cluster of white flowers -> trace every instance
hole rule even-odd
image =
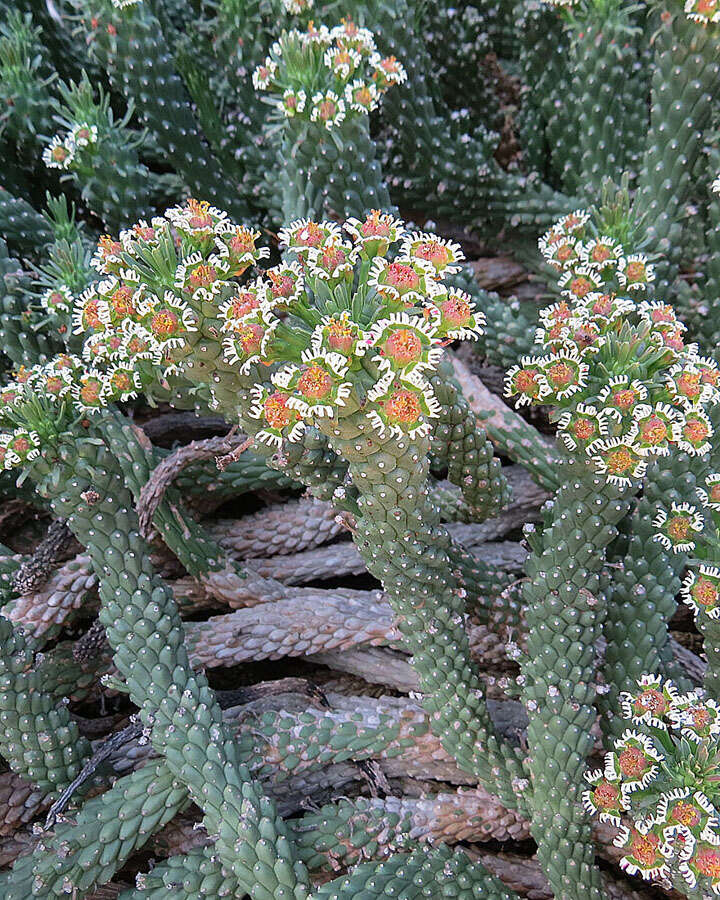
[[[333,28],[311,26],[307,31],[293,30],[274,43],[267,58],[253,73],[252,79],[255,89],[280,94],[277,106],[287,118],[304,118],[330,129],[338,126],[352,113],[367,114],[377,107],[381,96],[390,86],[403,83],[407,77],[404,67],[393,57],[383,57],[376,50],[375,38],[371,31],[348,20]],[[298,47],[313,58],[305,68],[298,61]],[[319,68],[324,76],[318,90],[317,73]],[[292,56],[292,65],[287,65],[288,55]]]
[[[621,695],[621,715],[634,724],[614,743],[614,749],[606,754],[603,768],[585,773],[589,788],[582,797],[588,812],[618,829],[615,845],[626,851],[620,865],[630,873],[668,886],[672,874],[681,877],[690,889],[720,894],[720,817],[715,786],[720,733],[720,707],[699,690],[680,695],[673,682],[654,675],[644,675],[637,682],[637,689]]]
[[[719,402],[720,371],[713,360],[700,356],[696,345],[683,343],[685,328],[668,304],[645,298],[655,278],[652,264],[643,255],[627,253],[619,241],[610,236],[594,233],[588,212],[577,211],[566,216],[540,239],[539,248],[547,263],[558,271],[558,285],[562,299],[541,311],[535,341],[543,352],[522,358],[506,375],[506,393],[519,404],[551,404],[559,408],[559,434],[569,451],[586,453],[611,483],[626,484],[643,475],[652,456],[669,454],[672,445],[698,456],[708,451],[713,429],[704,407]],[[648,378],[636,357],[617,358],[616,341],[625,328],[644,340],[653,374]]]
[[[96,126],[85,123],[78,123],[65,136],[55,135],[48,146],[43,150],[42,159],[48,168],[56,168],[64,170],[70,169],[79,151],[98,142],[98,130]]]

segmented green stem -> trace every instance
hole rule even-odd
[[[85,9],[90,54],[106,71],[114,89],[134,102],[137,113],[143,123],[150,131],[170,163],[195,195],[217,205],[239,220],[247,219],[251,211],[238,193],[239,181],[233,190],[231,173],[225,172],[203,141],[182,81],[175,68],[171,52],[159,22],[148,4],[141,3],[121,11],[108,6],[106,13],[100,17],[82,0],[78,4]]]
[[[434,897],[451,896],[466,900],[516,900],[517,896],[479,863],[472,863],[464,853],[441,846],[433,849],[422,848],[408,854],[396,854],[383,861],[359,864],[348,874],[321,886],[311,896],[311,900],[368,900],[397,896],[417,897],[424,896]],[[169,860],[153,869],[152,873],[141,877],[142,888],[120,894],[119,900],[166,900],[170,891],[176,900],[213,900],[227,891],[227,880],[212,859],[208,849],[201,849]]]
[[[22,629],[0,616],[0,752],[14,773],[23,775],[39,789],[51,795],[67,786],[77,775],[90,753],[90,743],[79,734],[77,723],[71,719],[67,707],[59,703],[57,696],[46,688],[42,675],[35,667],[35,656],[31,640],[26,637]]]
[[[79,899],[90,893],[96,885],[106,883],[132,854],[143,847],[156,831],[168,823],[191,804],[186,787],[176,779],[164,761],[150,763],[136,772],[118,779],[108,791],[87,801],[69,822],[56,825],[53,834],[30,854],[17,860],[10,871],[0,873],[0,887],[4,900],[26,900],[30,897],[66,897],[70,894]]]
[[[428,475],[427,442],[378,436],[361,413],[355,413],[328,426],[330,443],[349,463],[349,473],[359,494],[353,538],[370,572],[382,582],[416,671],[433,730],[461,768],[473,773],[510,807],[522,809],[525,805],[520,789],[524,780],[520,752],[497,735],[483,698],[482,686],[472,663],[464,619],[464,591],[459,591],[449,535],[438,523],[437,511],[428,501],[427,483]]]
[[[659,291],[666,290],[677,274],[682,251],[683,211],[691,191],[694,169],[702,148],[702,132],[708,125],[720,75],[720,33],[716,26],[705,27],[688,19],[683,12],[664,14],[660,19],[654,43],[656,52],[653,75],[650,126],[633,211],[637,218],[644,216],[643,224],[649,247],[663,257],[656,268],[656,286]]]
[[[53,236],[48,222],[24,199],[14,196],[0,185],[0,236],[12,246],[22,253],[37,253],[46,245],[52,241]]]
[[[24,366],[30,367],[47,361],[63,348],[59,335],[52,335],[49,329],[43,330],[33,327],[36,316],[28,307],[28,296],[29,279],[23,271],[20,263],[9,255],[5,242],[0,238],[0,339],[2,350],[16,367]]]
[[[77,537],[85,544],[100,581],[101,618],[114,653],[115,664],[157,750],[165,756],[170,771],[188,786],[192,799],[204,810],[209,832],[217,835],[217,855],[238,881],[238,889],[259,898],[307,896],[305,867],[295,862],[284,824],[240,759],[231,734],[224,728],[220,709],[204,676],[193,673],[184,644],[184,631],[173,596],[151,569],[148,548],[138,534],[131,499],[112,456],[96,436],[92,440],[59,445],[59,459],[52,468],[43,460],[37,463],[37,473],[46,476],[39,487],[50,499],[55,513],[65,518]]]
[[[600,11],[576,23],[571,29],[569,92],[563,99],[572,116],[571,131],[573,141],[563,167],[563,185],[568,192],[579,193],[590,202],[595,200],[607,176],[619,183],[621,174],[636,163],[644,145],[646,110],[646,84],[638,59],[638,53],[630,20],[630,7]]]
[[[598,705],[603,714],[603,732],[618,737],[627,727],[627,720],[620,718],[618,697],[622,691],[635,689],[639,678],[646,673],[659,673],[672,678],[684,689],[692,686],[674,663],[668,626],[677,607],[676,598],[681,586],[680,578],[686,563],[686,555],[669,552],[653,538],[657,530],[652,524],[659,507],[674,502],[693,501],[696,482],[691,458],[683,452],[673,452],[670,456],[658,459],[650,466],[643,483],[643,494],[625,525],[627,536],[625,548],[618,561],[613,561],[611,586],[608,594],[607,615],[603,631],[607,641],[603,671],[607,691],[598,698]]]
[[[371,209],[391,209],[391,202],[387,188],[383,182],[381,167],[376,155],[375,143],[370,139],[368,115],[353,115],[329,131],[320,123],[311,123],[289,119],[284,123],[282,142],[278,148],[279,169],[271,173],[270,189],[275,193],[275,205],[281,210],[282,222],[290,222],[300,217],[321,218],[336,217],[342,219],[352,216],[361,217]]]
[[[471,409],[453,375],[450,363],[446,362],[429,379],[441,408],[439,417],[433,421],[431,452],[447,466],[447,479],[460,488],[471,520],[481,521],[496,514],[506,506],[510,498],[510,492],[499,460],[495,457],[492,445],[487,439],[485,431]]]
[[[603,900],[600,873],[595,864],[590,825],[580,803],[587,755],[592,746],[591,728],[595,720],[595,644],[601,633],[605,603],[600,591],[599,574],[608,544],[616,535],[616,526],[628,510],[631,491],[608,484],[603,477],[594,473],[590,463],[570,462],[562,466],[564,484],[555,497],[547,525],[526,564],[528,579],[524,589],[528,652],[522,664],[523,698],[528,715],[529,770],[532,782],[531,832],[537,843],[539,860],[557,900]]]

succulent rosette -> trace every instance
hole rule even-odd
[[[464,258],[460,247],[457,243],[443,239],[434,234],[428,234],[413,232],[404,237],[400,250],[401,255],[411,259],[419,259],[431,264],[435,271],[436,276],[443,276],[457,273],[460,269],[458,262]]]
[[[90,265],[99,272],[106,275],[113,274],[118,274],[122,264],[123,242],[119,239],[115,239],[109,235],[102,235],[99,240],[97,247],[90,261]],[[121,232],[122,236],[127,232]]]
[[[714,653],[717,646],[717,632],[720,619],[720,473],[709,472],[695,489],[696,506],[686,502],[683,507],[695,509],[698,525],[702,522],[702,527],[687,538],[692,541],[692,546],[688,548],[688,570],[684,578],[680,595],[683,601],[692,611],[699,629],[703,632],[709,652]],[[670,514],[664,509],[659,509],[656,521],[662,525],[661,532],[655,536],[657,540],[664,541],[663,533],[668,529],[663,520]],[[694,415],[698,411],[690,410],[688,415]],[[700,424],[705,428],[707,423],[703,420]]]
[[[215,239],[218,255],[228,267],[226,271],[232,276],[236,277],[240,276],[251,266],[255,264],[258,260],[269,256],[269,249],[264,247],[258,247],[257,242],[261,235],[259,231],[242,225],[236,225],[228,221],[220,221],[216,227],[216,235]]]
[[[672,682],[659,676],[647,674],[638,679],[636,688],[621,695],[621,715],[634,725],[615,742],[614,750],[606,754],[604,768],[587,772],[588,789],[584,795],[584,805],[591,814],[618,827],[615,845],[625,850],[621,864],[628,872],[667,886],[683,882],[691,889],[720,893],[720,880],[716,866],[720,859],[720,791],[717,777],[720,746],[720,707],[700,690],[681,695]]]
[[[284,439],[294,442],[300,439],[305,429],[305,424],[301,419],[300,412],[289,405],[291,397],[289,392],[281,390],[274,390],[258,385],[252,391],[253,402],[249,410],[250,417],[259,421],[261,425],[255,436],[256,440],[272,446],[281,447]]]
[[[430,419],[439,415],[440,408],[429,385],[419,377],[412,386],[399,378],[393,378],[390,372],[378,382],[367,395],[375,404],[368,416],[371,423],[381,437],[388,433],[401,438],[405,433],[411,438],[427,435],[431,427]]]
[[[550,417],[558,423],[558,435],[570,452],[583,451],[608,481],[625,486],[642,477],[652,457],[666,455],[675,447],[699,457],[709,450],[713,429],[705,407],[717,402],[720,371],[715,363],[698,355],[696,346],[684,344],[684,328],[669,305],[650,296],[654,279],[653,265],[641,254],[627,253],[618,237],[603,231],[603,225],[586,212],[577,211],[562,219],[540,239],[539,247],[547,262],[558,270],[558,290],[563,298],[542,310],[535,338],[539,354],[525,357],[506,374],[506,396],[514,398],[517,404],[546,404],[554,407]]]
[[[405,232],[403,222],[390,214],[378,210],[374,210],[362,220],[352,217],[345,222],[343,227],[350,235],[362,259],[368,260],[377,257],[383,257],[387,254],[389,246],[401,239]]]
[[[415,305],[433,290],[435,269],[430,262],[399,256],[391,261],[379,257],[374,260],[369,273],[369,283],[376,288],[377,293],[391,306],[401,308]]]
[[[211,303],[214,298],[223,288],[225,281],[225,277],[230,271],[230,265],[226,260],[215,254],[205,257],[197,251],[188,257],[177,267],[175,287],[183,294],[195,300],[205,300]]]
[[[383,57],[375,52],[375,41],[371,32],[348,19],[331,29],[311,23],[306,31],[294,30],[284,33],[273,45],[267,58],[253,71],[252,82],[256,90],[273,94],[272,103],[282,116],[298,121],[315,122],[330,132],[351,116],[366,116],[378,106],[381,95],[393,85],[402,83],[407,78],[403,65],[394,57]]]
[[[168,209],[165,214],[165,218],[172,224],[177,234],[196,245],[198,250],[207,250],[208,246],[215,243],[218,233],[222,233],[228,218],[226,213],[212,206],[206,201],[199,201],[191,197],[185,204]],[[144,247],[148,244],[147,238],[143,238],[140,242]]]
[[[439,314],[434,317],[434,322],[438,336],[443,338],[448,342],[460,339],[477,340],[482,333],[486,320],[484,314],[476,308],[475,302],[469,294],[459,289],[451,288],[446,291],[442,288],[438,288],[433,298],[431,312],[436,309]]]
[[[353,279],[356,250],[349,242],[333,237],[326,240],[322,246],[310,249],[307,259],[309,273],[327,284],[328,288],[332,290],[344,282],[351,283]]]
[[[292,251],[301,259],[306,260],[309,252],[329,243],[330,238],[340,237],[341,233],[340,228],[334,223],[320,223],[307,219],[299,219],[280,229],[278,235],[281,245]]]

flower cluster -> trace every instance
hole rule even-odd
[[[287,12],[293,15],[299,15],[312,9],[314,5],[314,0],[282,0],[282,5]]]
[[[666,882],[671,875],[683,878],[689,889],[720,894],[720,792],[718,788],[720,757],[720,706],[713,700],[704,697],[700,690],[680,695],[672,682],[653,675],[646,675],[637,681],[637,690],[621,694],[622,716],[633,724],[606,754],[604,768],[585,773],[589,788],[583,794],[584,805],[590,813],[618,828],[615,844],[626,851],[620,864],[631,874],[639,874],[645,879]]]
[[[132,366],[119,361],[104,371],[84,364],[83,360],[70,354],[61,354],[45,364],[18,371],[14,380],[0,390],[0,468],[10,469],[23,466],[37,457],[50,441],[67,428],[72,421],[85,418],[113,402],[126,400],[136,396],[140,385],[139,377]]]
[[[432,234],[407,231],[400,220],[378,211],[342,224],[297,220],[280,231],[280,240],[287,249],[286,261],[250,275],[245,271],[269,255],[267,249],[257,247],[258,232],[231,222],[223,212],[193,199],[149,223],[141,222],[121,233],[118,240],[102,237],[93,263],[103,277],[77,299],[74,312],[75,332],[86,334],[83,356],[94,369],[108,374],[117,365],[134,375],[133,385],[148,386],[153,380],[177,377],[203,380],[212,389],[215,407],[222,378],[245,379],[252,399],[239,414],[257,425],[257,440],[272,445],[297,440],[309,423],[325,427],[346,408],[363,409],[371,426],[381,434],[424,436],[439,408],[427,378],[440,359],[443,346],[456,339],[472,339],[480,335],[483,318],[469,295],[443,283],[446,276],[457,271],[462,255],[459,245]]]
[[[695,489],[695,503],[673,503],[668,509],[660,508],[653,523],[658,530],[654,537],[670,551],[690,554],[689,569],[683,581],[681,596],[686,605],[690,607],[700,626],[709,620],[720,620],[720,473],[711,473],[706,475],[702,484]]]
[[[561,298],[541,312],[535,340],[543,352],[523,358],[506,376],[506,396],[515,397],[518,405],[529,403],[554,405],[561,438],[570,451],[586,453],[608,480],[622,485],[642,476],[652,455],[666,455],[674,445],[694,455],[706,453],[713,430],[703,408],[717,402],[720,373],[714,361],[698,356],[696,345],[684,345],[684,328],[670,306],[648,296],[654,278],[653,267],[641,254],[629,254],[615,238],[595,232],[588,212],[578,211],[565,217],[540,239],[540,249],[547,263],[558,270]]]
[[[684,10],[688,18],[701,24],[705,25],[720,22],[720,4],[719,0],[686,0]]]
[[[382,57],[376,50],[374,35],[368,29],[359,27],[350,20],[343,20],[342,24],[330,29],[324,26],[316,27],[312,23],[307,31],[292,30],[272,45],[269,56],[253,73],[253,84],[256,89],[280,95],[276,105],[284,116],[319,123],[327,129],[332,129],[354,114],[367,114],[378,106],[380,97],[391,85],[403,83],[407,77],[403,66],[393,57]]]
[[[52,138],[50,144],[43,150],[42,159],[47,167],[67,170],[71,168],[79,153],[88,147],[95,145],[98,140],[98,129],[96,125],[91,125],[86,122],[82,122],[74,125],[64,136],[56,135]]]

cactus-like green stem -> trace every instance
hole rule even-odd
[[[453,574],[450,536],[437,522],[437,512],[427,501],[428,460],[426,442],[378,436],[361,417],[351,415],[329,426],[331,445],[349,461],[349,473],[358,492],[357,517],[353,538],[370,572],[381,581],[397,618],[397,625],[411,654],[433,729],[460,767],[475,774],[511,808],[526,808],[521,789],[525,777],[518,749],[509,745],[497,735],[484,701],[481,683],[471,662],[469,644],[464,621],[464,593]]]
[[[720,74],[720,35],[715,25],[704,27],[681,13],[668,13],[661,17],[655,40],[655,64],[652,80],[652,100],[649,131],[633,209],[637,218],[644,216],[643,224],[649,247],[664,256],[656,271],[658,291],[666,290],[677,274],[682,251],[683,211],[692,190],[693,171],[702,149],[702,133],[709,123]]]
[[[232,211],[239,218],[247,218],[250,211],[238,192],[228,188],[227,177],[202,140],[186,91],[173,63],[172,54],[165,39],[160,23],[147,4],[142,3],[125,10],[115,10],[108,4],[103,15],[98,17],[94,4],[84,1],[79,4],[88,21],[87,25],[90,51],[94,59],[105,68],[113,87],[135,103],[137,114],[153,135],[178,174],[195,194]]]
[[[22,253],[38,252],[53,239],[52,232],[46,220],[25,199],[13,195],[4,187],[0,185],[0,233],[5,241]]]
[[[71,821],[56,825],[55,833],[28,855],[20,858],[8,872],[0,873],[0,889],[5,900],[27,900],[31,897],[64,898],[71,892],[78,898],[87,896],[95,885],[107,882],[132,853],[143,847],[155,831],[164,826],[189,805],[187,790],[175,777],[164,762],[157,761],[117,780],[108,791],[87,801]]]
[[[245,891],[253,891],[257,897],[306,896],[304,868],[296,863],[281,819],[238,758],[236,746],[222,725],[220,710],[205,679],[192,671],[184,644],[184,632],[173,598],[151,569],[147,548],[138,533],[129,495],[124,488],[115,463],[100,439],[94,437],[91,441],[60,445],[58,463],[52,467],[39,459],[35,475],[45,476],[39,487],[86,546],[100,579],[101,618],[115,654],[115,663],[157,750],[163,753],[173,774],[188,785],[192,798],[205,810],[210,832],[217,835],[218,854]]]
[[[598,704],[604,716],[603,731],[618,738],[628,725],[618,716],[619,694],[624,690],[634,690],[640,677],[648,672],[671,676],[683,689],[691,686],[673,662],[668,625],[677,607],[676,599],[681,583],[680,578],[686,562],[685,554],[671,553],[653,539],[657,529],[652,524],[660,504],[693,500],[696,483],[691,458],[683,452],[674,452],[668,457],[660,458],[652,464],[644,482],[643,494],[625,525],[627,540],[624,552],[612,568],[613,576],[608,596],[607,615],[603,630],[607,642],[603,671],[607,692],[599,697]]]
[[[529,770],[532,782],[532,808],[531,831],[538,844],[538,856],[557,900],[599,900],[603,897],[599,871],[595,866],[590,827],[580,801],[585,760],[592,745],[591,728],[595,720],[595,644],[601,632],[605,603],[600,591],[599,572],[604,561],[606,548],[616,534],[616,525],[628,511],[630,490],[612,486],[594,472],[591,464],[575,462],[564,465],[564,486],[558,491],[548,515],[548,525],[536,540],[525,569],[529,579],[524,590],[528,653],[522,664],[523,696],[528,716]]]
[[[0,752],[13,771],[26,777],[39,789],[51,795],[67,786],[77,775],[90,752],[89,742],[80,736],[76,722],[71,719],[67,707],[58,704],[58,697],[46,688],[41,673],[36,670],[32,641],[27,638],[21,628],[14,626],[5,617],[0,617],[0,706],[2,713],[0,728]]]

